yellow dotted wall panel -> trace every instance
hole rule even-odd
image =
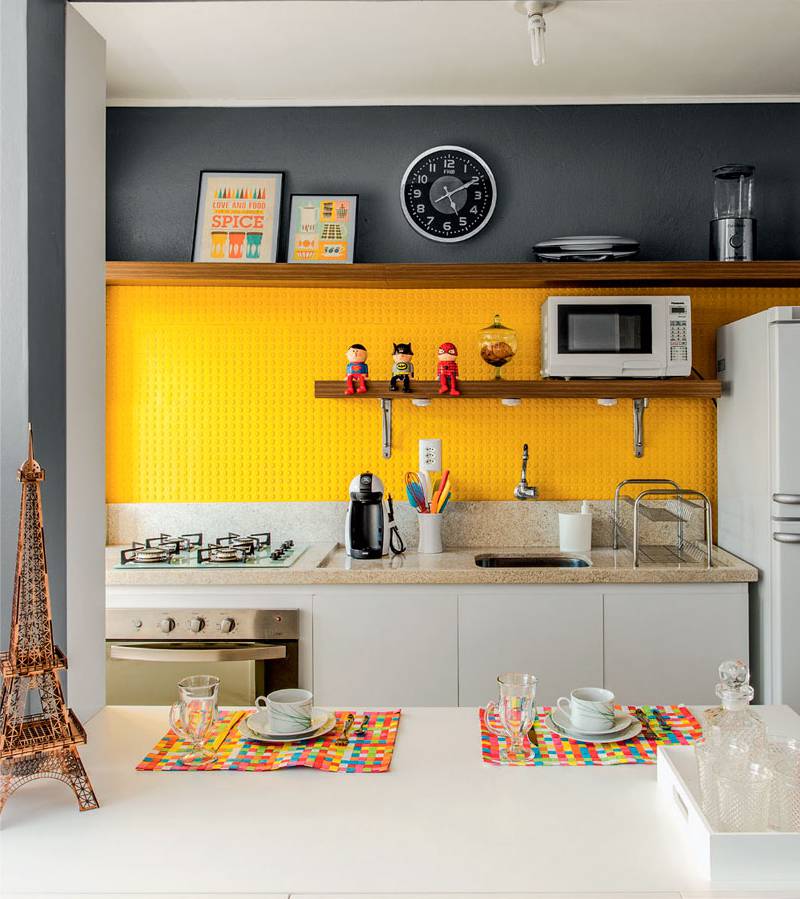
[[[539,377],[539,307],[551,291],[536,289],[436,290],[125,286],[109,288],[107,299],[107,498],[110,503],[344,500],[351,477],[367,468],[381,475],[394,495],[403,495],[403,472],[417,466],[417,438],[442,437],[446,466],[452,468],[456,499],[508,500],[518,477],[521,443],[531,445],[530,477],[544,499],[609,498],[617,481],[634,476],[663,477],[715,494],[716,438],[714,406],[705,400],[653,400],[645,415],[645,457],[633,458],[631,400],[604,409],[591,400],[528,400],[511,409],[494,400],[435,401],[424,409],[403,401],[394,403],[394,448],[391,460],[382,459],[379,402],[314,399],[313,380],[343,378],[346,346],[355,341],[368,346],[371,378],[388,379],[393,341],[412,341],[417,378],[434,378],[437,344],[446,339],[458,344],[461,375],[467,380],[493,376],[478,355],[477,335],[497,311],[519,334],[519,353],[504,371],[513,380]],[[557,290],[557,294],[662,293],[692,296],[694,363],[705,377],[714,377],[714,336],[717,326],[774,305],[800,304],[800,288],[609,289]]]

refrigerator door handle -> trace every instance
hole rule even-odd
[[[772,496],[773,501],[780,504],[800,505],[800,494],[795,494],[777,493]]]
[[[800,533],[774,532],[772,536],[776,542],[788,544],[800,544]]]

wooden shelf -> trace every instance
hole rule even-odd
[[[146,285],[353,288],[430,288],[434,289],[487,288],[544,288],[564,286],[597,286],[606,284],[660,286],[728,285],[733,286],[800,286],[800,260],[728,263],[705,261],[577,263],[398,264],[274,264],[159,262],[107,262],[106,282],[108,286]]]
[[[387,381],[370,381],[367,392],[362,394],[346,395],[344,380],[315,381],[315,397],[346,400],[381,399],[411,400],[415,399],[440,399],[448,401],[463,399],[509,398],[532,399],[542,398],[578,399],[621,398],[682,398],[713,399],[721,396],[721,382],[717,380],[679,379],[550,380],[458,381],[462,397],[439,395],[439,381],[414,381],[412,392],[391,391]]]

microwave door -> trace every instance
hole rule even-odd
[[[560,308],[559,335],[559,348],[562,353],[572,354],[572,361],[578,366],[596,377],[644,376],[653,374],[653,336],[655,329],[653,303],[614,303],[589,305],[577,303]]]
[[[653,304],[643,303],[625,305],[615,304],[592,304],[573,302],[559,305],[557,322],[558,350],[560,354],[640,356],[651,357],[653,349],[653,336],[656,326]]]

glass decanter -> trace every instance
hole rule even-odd
[[[753,758],[765,750],[767,741],[766,728],[763,722],[750,706],[754,695],[753,687],[749,684],[750,674],[748,666],[742,661],[727,660],[718,667],[720,680],[716,688],[716,693],[722,702],[721,706],[710,708],[704,713],[703,730],[705,739],[714,747],[747,746]]]

